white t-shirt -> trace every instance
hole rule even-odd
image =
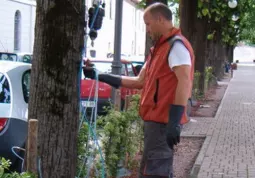
[[[192,66],[191,65],[191,59],[190,54],[188,50],[181,41],[175,41],[173,45],[169,54],[168,58],[168,62],[170,69],[172,69],[177,66],[186,65]],[[143,67],[144,68],[146,67],[146,63]]]
[[[172,69],[177,66],[186,65],[191,66],[191,59],[190,54],[188,50],[181,41],[176,41],[173,45],[169,55],[168,58],[169,67]]]

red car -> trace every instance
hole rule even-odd
[[[82,74],[81,89],[81,98],[82,106],[87,107],[87,112],[90,113],[93,107],[94,108],[95,106],[95,100],[94,102],[95,94],[95,88],[96,84],[95,80],[90,80],[92,79],[87,78]],[[98,114],[104,114],[105,112],[104,106],[109,106],[111,97],[111,93],[112,87],[109,85],[105,83],[101,82],[99,82],[98,89]],[[85,62],[87,65],[88,63],[98,70],[98,71],[106,73],[111,73],[112,69],[112,63],[113,59],[105,59],[101,60],[95,59],[90,59]],[[121,60],[122,66],[121,71],[121,75],[130,76],[136,76],[137,74],[135,67],[133,66],[131,62],[123,59]],[[126,95],[130,95],[137,94],[139,90],[135,89],[129,89],[121,87],[120,89],[122,102],[121,103],[123,108]]]

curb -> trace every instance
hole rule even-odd
[[[206,157],[206,153],[208,149],[212,136],[214,131],[211,131],[213,132],[209,135],[206,135],[206,137],[201,149],[200,150],[200,151],[193,166],[189,175],[187,178],[198,178],[198,175],[204,159]],[[218,120],[218,117],[222,109],[223,102],[227,94],[229,89],[229,85],[233,79],[234,77],[230,79],[229,83],[225,92],[222,99],[220,104],[215,115],[214,119]]]
[[[211,139],[211,136],[208,136],[206,137],[201,149],[200,150],[200,151],[193,166],[189,175],[188,178],[197,178],[199,172],[204,158],[208,147],[210,143]]]
[[[221,102],[225,99],[227,92],[228,94],[229,86],[230,84],[233,79],[234,78],[231,78],[228,85],[227,84],[227,89],[226,89],[222,99],[216,113],[214,119],[217,119],[219,114],[220,114],[220,113],[222,109],[223,102]]]

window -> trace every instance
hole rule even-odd
[[[0,60],[15,61],[17,61],[17,57],[18,58],[16,54],[10,53],[0,53]]]
[[[31,63],[32,58],[31,55],[24,55],[22,58],[22,62],[29,63]]]
[[[6,76],[1,73],[0,74],[0,103],[10,103],[11,96],[9,83]]]
[[[133,69],[133,66],[131,64],[127,64],[128,74],[128,76],[135,76]]]
[[[108,73],[108,74],[112,73],[112,62],[93,62],[92,60],[92,65],[90,67],[96,68],[99,72],[104,73]],[[125,64],[122,64],[121,73],[121,75],[127,75],[126,72],[126,68]],[[85,77],[82,71],[82,79],[86,78]]]
[[[127,75],[126,68],[125,64],[122,64],[121,72],[121,76],[122,75],[126,76]]]
[[[15,13],[14,24],[14,50],[19,51],[21,47],[21,14],[19,10],[18,9]]]
[[[30,78],[31,70],[29,70],[25,72],[22,77],[22,87],[24,99],[25,102],[28,103],[29,99],[30,83]]]

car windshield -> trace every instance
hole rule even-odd
[[[0,56],[0,60],[15,61],[17,61],[17,57],[18,58],[16,54],[8,53],[2,53],[1,51]]]
[[[99,72],[104,73],[111,73],[112,71],[112,62],[107,62],[91,61],[92,65],[92,67],[97,69]],[[125,64],[122,64],[121,73],[121,75],[125,75],[126,71],[125,73]],[[82,79],[84,79],[85,78],[83,72],[82,73]]]

